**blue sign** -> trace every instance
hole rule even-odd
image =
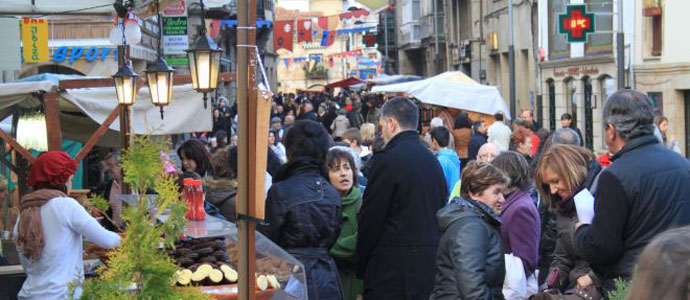
[[[98,59],[104,61],[112,53],[113,60],[117,60],[118,54],[117,48],[101,48],[94,46],[86,48],[77,46],[73,47],[61,46],[54,50],[52,60],[57,63],[67,60],[69,64],[73,64],[75,60],[83,57],[87,62],[92,62]]]

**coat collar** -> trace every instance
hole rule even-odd
[[[518,199],[523,198],[521,197],[529,196],[529,192],[523,190],[517,189],[510,194],[505,197],[505,201],[503,205],[502,206],[502,211],[504,211],[509,207],[515,203],[516,203]]]
[[[473,210],[480,215],[480,217],[486,221],[491,225],[497,227],[501,226],[501,218],[497,214],[493,212],[489,206],[481,202],[470,199],[466,199],[458,197],[452,200],[451,205],[458,205],[464,207],[469,208]]]
[[[308,172],[312,172],[317,173],[323,176],[323,170],[321,167],[322,164],[318,161],[312,158],[306,157],[298,157],[298,158],[281,166],[276,173],[273,179],[273,183],[285,180],[297,174]]]
[[[614,155],[611,159],[612,162],[619,158],[625,154],[635,149],[648,145],[655,144],[659,143],[658,139],[653,135],[645,135],[640,137],[635,138],[627,142],[623,148]]]
[[[418,139],[418,135],[416,131],[414,130],[406,130],[401,132],[400,132],[396,135],[387,143],[386,148],[391,147],[400,143],[403,141],[413,139]]]

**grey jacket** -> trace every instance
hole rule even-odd
[[[456,198],[437,213],[437,219],[443,234],[441,238],[436,261],[437,269],[434,289],[430,300],[461,299],[465,300],[480,299],[503,299],[502,289],[505,275],[505,269],[504,256],[502,252],[500,230],[500,218],[490,211],[489,207],[476,201]]]

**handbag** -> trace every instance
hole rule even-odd
[[[584,289],[579,289],[575,288],[567,291],[563,293],[556,289],[552,289],[546,290],[540,293],[536,294],[529,299],[534,300],[599,300],[603,299],[602,295],[594,285],[590,285]]]

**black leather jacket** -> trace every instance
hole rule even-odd
[[[455,198],[452,202],[439,211],[437,215],[438,222],[443,232],[438,251],[436,264],[438,270],[435,280],[435,285],[431,300],[460,299],[466,300],[479,299],[503,299],[502,289],[505,275],[505,264],[501,244],[500,227],[501,221],[486,205],[470,200]]]
[[[274,183],[268,193],[266,204],[266,224],[259,227],[260,231],[269,238],[294,256],[304,264],[307,277],[307,284],[309,299],[341,299],[342,295],[336,265],[332,258],[328,255],[328,251],[335,243],[339,235],[342,221],[342,206],[340,196],[333,186],[323,177],[321,163],[308,158],[299,158],[282,166],[274,177]]]

